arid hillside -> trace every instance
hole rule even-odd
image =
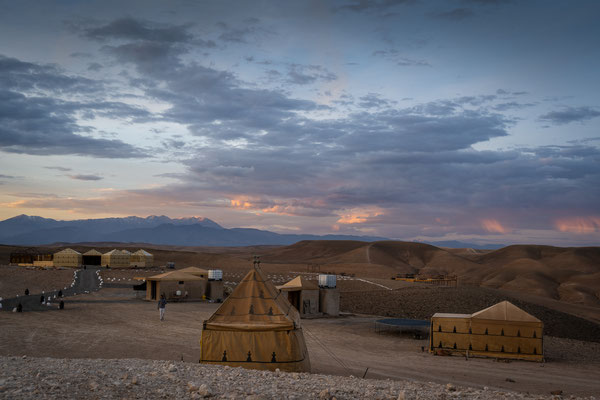
[[[67,246],[82,252],[95,248],[102,252],[117,248],[122,248],[132,251],[143,248],[153,252],[157,265],[164,265],[169,261],[175,262],[177,266],[198,266],[208,268],[218,268],[232,272],[245,271],[251,264],[254,255],[260,255],[262,268],[269,272],[310,271],[353,274],[359,277],[389,279],[397,274],[412,273],[428,276],[443,275],[456,275],[461,286],[477,286],[521,292],[575,304],[600,307],[600,247],[564,248],[535,245],[515,245],[492,251],[468,249],[448,249],[420,243],[393,241],[365,242],[354,241],[302,241],[290,246],[213,247],[164,246],[143,244],[103,243],[65,244],[36,248],[41,251],[55,252]],[[0,263],[7,263],[10,252],[18,250],[16,246],[0,246]]]
[[[513,245],[494,251],[484,251],[468,249],[446,249],[419,243],[388,241],[369,243],[350,241],[327,242],[323,241],[304,241],[293,245],[269,250],[261,256],[264,262],[308,264],[319,264],[322,271],[343,272],[372,277],[389,277],[399,273],[414,273],[429,276],[440,275],[456,275],[462,285],[473,285],[528,293],[559,300],[592,306],[600,306],[600,247],[567,248],[533,245]]]

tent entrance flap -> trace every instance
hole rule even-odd
[[[152,300],[156,300],[157,286],[157,282],[155,281],[151,281],[151,298]]]
[[[288,300],[291,304],[293,306],[298,310],[301,310],[300,305],[300,292],[299,290],[297,291],[289,291],[288,294]]]

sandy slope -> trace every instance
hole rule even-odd
[[[524,292],[562,301],[594,307],[600,307],[600,247],[567,248],[533,245],[515,245],[492,251],[482,251],[470,249],[446,249],[420,243],[387,241],[369,243],[356,241],[302,241],[290,246],[259,246],[236,248],[179,247],[129,244],[121,247],[133,251],[142,247],[152,252],[158,265],[163,265],[168,261],[173,261],[179,266],[194,266],[244,272],[251,264],[254,255],[260,255],[263,268],[269,272],[308,271],[310,266],[318,266],[321,272],[344,273],[373,278],[388,278],[399,273],[418,273],[430,276],[440,274],[457,275],[461,284]],[[70,245],[76,250],[85,251],[94,247],[102,251],[107,251],[119,245],[103,243],[103,244]],[[8,253],[14,250],[15,246],[0,246],[0,257],[8,259]]]

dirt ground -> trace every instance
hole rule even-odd
[[[60,289],[69,286],[73,280],[74,269],[57,269],[53,268],[47,269],[43,269],[31,267],[8,266],[4,265],[0,267],[0,297],[7,298],[23,295],[26,288],[28,288],[31,294]]]
[[[437,357],[421,351],[421,346],[427,346],[427,341],[391,334],[376,334],[374,327],[375,317],[358,315],[345,317],[303,320],[303,327],[310,355],[313,373],[362,376],[366,373],[369,378],[412,379],[421,381],[494,388],[524,392],[547,394],[552,390],[563,390],[565,395],[592,395],[600,393],[600,344],[545,337],[546,363],[516,361],[505,363],[487,359],[466,359],[459,357]],[[199,344],[202,322],[216,310],[219,304],[203,303],[168,303],[165,322],[159,321],[156,304],[135,299],[131,288],[106,288],[95,293],[69,298],[65,310],[18,313],[0,313],[0,355],[19,355],[73,358],[132,358],[174,360],[196,363],[199,357]]]

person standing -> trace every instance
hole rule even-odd
[[[160,320],[163,321],[164,319],[164,317],[166,305],[167,302],[164,294],[161,294],[161,297],[159,301],[158,302],[158,307],[160,315]]]

